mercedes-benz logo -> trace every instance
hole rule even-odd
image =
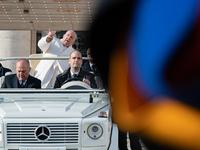
[[[47,140],[50,136],[51,133],[49,128],[45,125],[41,125],[37,127],[35,131],[35,137],[39,140],[43,141]]]

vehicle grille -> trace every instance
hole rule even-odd
[[[53,143],[51,144],[60,143],[78,143],[79,127],[78,123],[8,123],[7,126],[7,143],[10,144],[24,144],[43,143],[48,143],[46,144]],[[47,127],[50,131],[49,138],[44,140],[39,139],[36,133],[36,130],[41,126]]]

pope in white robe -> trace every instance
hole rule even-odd
[[[71,52],[75,50],[72,46],[75,42],[77,36],[75,32],[72,30],[67,31],[63,36],[63,38],[61,39],[56,38],[49,28],[49,32],[47,36],[41,38],[38,43],[39,48],[41,49],[43,53],[43,57],[64,57],[69,56]],[[44,88],[53,88],[56,78],[57,75],[61,73],[65,70],[69,68],[69,65],[68,60],[41,60],[39,64],[37,66],[35,70],[35,77],[41,80],[42,84],[41,87]]]

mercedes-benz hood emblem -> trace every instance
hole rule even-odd
[[[47,140],[49,138],[51,133],[49,128],[45,125],[41,125],[37,127],[35,131],[35,136],[38,140],[43,141]]]

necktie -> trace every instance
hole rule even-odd
[[[24,82],[23,81],[20,85],[22,89],[23,88],[25,87]]]
[[[76,78],[77,76],[77,74],[75,74],[74,73],[73,78]]]

